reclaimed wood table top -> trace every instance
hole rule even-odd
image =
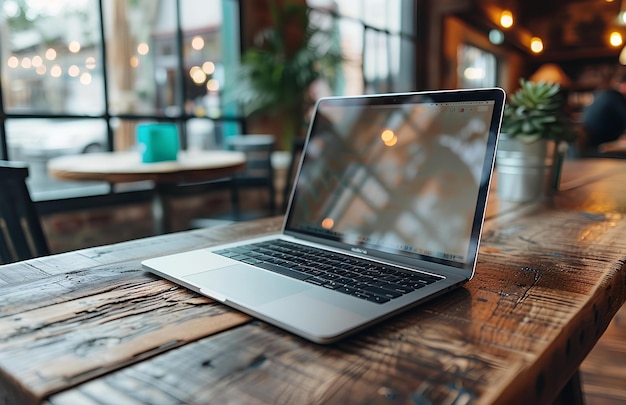
[[[589,160],[565,162],[561,192],[541,202],[509,205],[491,195],[475,277],[463,287],[330,346],[313,344],[143,271],[139,262],[146,258],[279,230],[281,217],[210,229],[188,231],[76,251],[0,266],[0,404],[100,404],[243,403],[247,404],[450,403],[548,403],[557,398],[626,299],[626,160]]]

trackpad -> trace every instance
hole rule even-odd
[[[302,292],[313,287],[300,282],[259,269],[252,268],[246,265],[234,265],[182,277],[186,280],[200,287],[205,292],[210,295],[214,292],[218,299],[227,299],[233,302],[251,305],[261,305],[294,294]]]

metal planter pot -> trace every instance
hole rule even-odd
[[[503,135],[499,139],[496,157],[497,191],[499,199],[507,201],[524,202],[539,199],[553,194],[558,188],[563,155],[555,141],[543,140],[528,143]]]

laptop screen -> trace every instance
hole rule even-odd
[[[326,98],[318,102],[286,222],[285,231],[333,241],[339,246],[362,252],[374,250],[437,262],[463,268],[472,267],[475,260],[493,162],[503,103],[501,90],[483,89],[477,90],[356,97]]]

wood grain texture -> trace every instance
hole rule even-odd
[[[611,210],[603,210],[592,195],[615,180],[619,190],[623,171],[611,162],[604,167],[584,164],[577,175],[570,171],[569,187],[545,202],[512,206],[491,199],[475,277],[461,288],[332,345],[318,346],[259,321],[252,321],[231,310],[141,271],[137,264],[143,258],[274,231],[280,226],[280,218],[207,231],[180,233],[114,245],[0,267],[0,347],[0,403],[97,404],[245,403],[250,404],[334,404],[357,403],[480,404],[551,403],[574,374],[626,299],[626,197],[626,193],[603,193]]]
[[[550,403],[574,373],[624,299],[626,281],[621,259],[626,247],[626,223],[614,224],[615,218],[556,212],[548,210],[507,223],[487,227],[476,277],[462,288],[335,345],[325,346],[314,345],[259,322],[200,340],[50,398],[51,404],[66,404],[78,399],[95,401],[112,396],[142,403],[248,403],[252,404],[303,403]]]
[[[0,377],[0,390],[6,397],[3,403],[36,403],[49,394],[197,339],[248,321],[248,317],[143,271],[139,260],[168,251],[176,251],[209,245],[245,235],[251,225],[243,224],[210,232],[200,230],[178,235],[174,234],[90,249],[3,266],[1,274],[8,283],[0,288],[0,374],[9,381],[17,379],[22,386],[17,388]],[[262,221],[253,226],[262,233],[276,231],[279,221]]]
[[[620,310],[613,319],[608,328],[594,348],[581,365],[581,370],[585,403],[589,405],[621,405],[626,403],[626,304]]]
[[[38,400],[51,393],[153,355],[247,321],[248,317],[198,296],[183,288],[147,275],[139,269],[128,271],[122,276],[111,277],[112,270],[104,268],[97,272],[81,272],[65,276],[65,283],[81,285],[80,293],[71,290],[55,303],[0,318],[0,367],[27,386]],[[27,296],[37,296],[39,289],[25,288],[21,292]],[[101,283],[100,278],[110,278]]]

